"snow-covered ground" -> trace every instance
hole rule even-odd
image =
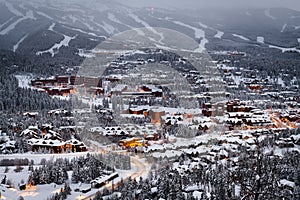
[[[21,43],[27,38],[28,34],[24,35],[13,47],[13,52],[17,52],[16,51]]]
[[[52,23],[49,27],[48,30],[50,31],[54,31],[54,26],[55,28],[56,23]]]
[[[30,88],[31,86],[30,87],[30,82],[32,78],[30,75],[15,75],[16,79],[17,77],[18,82],[18,86],[21,88]]]
[[[298,49],[295,47],[290,48],[282,47],[274,45],[269,45],[269,48],[273,48],[281,50],[283,54],[284,53],[289,51],[293,51],[299,53],[300,53],[300,49]]]
[[[119,21],[113,13],[108,13],[107,15],[109,20],[111,20],[113,22],[121,24],[123,23]]]
[[[45,53],[50,53],[53,58],[54,56],[54,55],[58,53],[59,49],[64,46],[68,47],[71,40],[76,38],[76,36],[71,37],[66,35],[62,35],[64,36],[64,39],[60,41],[61,42],[55,44],[49,49],[42,51],[40,51],[36,52],[36,55],[41,55]]]
[[[217,30],[217,33],[213,36],[216,38],[217,38],[221,39],[224,34],[224,32]]]
[[[281,32],[281,33],[284,32],[287,26],[286,22],[282,27]]]
[[[15,17],[12,17],[10,18],[2,24],[0,25],[0,29],[3,29],[1,28],[7,25],[7,24],[11,22],[14,18]]]
[[[238,34],[232,34],[233,36],[241,39],[246,41],[250,41],[251,40],[246,37]]]
[[[257,42],[263,44],[264,44],[264,37],[260,36],[257,36]]]
[[[117,32],[117,29],[116,29],[111,25],[103,21],[102,24],[104,25],[100,26],[110,35],[112,35]]]
[[[205,45],[209,42],[205,36],[205,33],[202,29],[194,27],[190,25],[184,23],[180,21],[171,21],[174,23],[178,25],[186,27],[190,29],[194,30],[194,35],[196,39],[201,39],[199,46],[195,51],[195,52],[199,52],[201,53],[206,50]]]

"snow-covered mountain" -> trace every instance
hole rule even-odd
[[[231,47],[248,46],[259,46],[270,49],[278,49],[283,52],[288,51],[299,51],[300,29],[300,12],[288,9],[279,8],[267,9],[202,10],[192,11],[156,8],[132,8],[118,2],[104,0],[98,1],[94,0],[86,1],[70,0],[66,1],[50,0],[31,0],[27,1],[17,0],[0,0],[0,48],[24,54],[55,56],[60,53],[68,51],[76,53],[81,49],[88,49],[92,48],[108,37],[123,31],[148,26],[169,28],[186,34],[198,41],[200,49],[217,50]]]

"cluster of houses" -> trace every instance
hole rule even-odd
[[[83,152],[88,150],[84,143],[76,139],[72,136],[71,135],[71,139],[67,140],[63,140],[60,133],[54,131],[52,126],[47,124],[40,127],[36,126],[30,126],[26,129],[21,132],[20,135],[21,137],[25,138],[32,152],[45,153],[50,153],[79,152]]]

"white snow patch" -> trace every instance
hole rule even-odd
[[[224,34],[224,32],[217,30],[217,33],[213,36],[216,38],[217,38],[221,39]]]
[[[277,81],[277,83],[283,87],[285,86],[284,82],[280,76]]]
[[[235,37],[237,37],[241,39],[246,41],[250,41],[251,40],[246,37],[238,34],[231,34]]]
[[[270,9],[266,9],[264,12],[265,16],[266,16],[272,19],[272,20],[276,20],[276,17],[272,16],[270,12]]]
[[[273,48],[281,50],[283,54],[284,53],[290,51],[294,51],[298,53],[300,53],[300,50],[295,47],[289,48],[281,47],[273,45],[269,45],[269,48]]]
[[[297,38],[298,43],[300,43],[300,38]]]
[[[32,78],[31,76],[27,75],[15,75],[15,76],[18,81],[18,87],[23,88],[30,88],[30,82]]]
[[[295,183],[291,181],[285,180],[287,179],[283,179],[279,181],[281,185],[286,186],[288,186],[294,188],[295,187]]]
[[[54,31],[54,26],[55,28],[56,23],[52,23],[49,27],[48,30],[53,31]]]
[[[69,46],[69,43],[71,40],[76,38],[76,36],[71,37],[69,36],[63,35],[64,37],[65,38],[58,43],[54,44],[51,48],[47,50],[41,51],[36,52],[36,55],[41,55],[45,53],[50,53],[52,57],[59,52],[59,49],[63,46],[67,46],[65,47]]]
[[[17,52],[16,51],[21,43],[25,40],[28,35],[29,34],[24,35],[13,47],[13,52]]]
[[[282,26],[281,33],[284,32],[285,28],[286,30],[287,24],[285,24]]]
[[[263,44],[264,44],[264,37],[260,36],[257,37],[257,42]]]
[[[158,41],[160,44],[161,42],[164,38],[163,34],[161,33],[160,33],[148,24],[148,23],[141,19],[136,15],[132,13],[127,14],[138,23],[141,24],[152,32],[156,35],[157,35],[161,38]],[[139,32],[138,30],[138,34],[140,34]]]

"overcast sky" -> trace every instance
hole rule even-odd
[[[265,8],[274,7],[286,7],[294,9],[300,11],[300,0],[116,0],[126,5],[137,6],[138,6],[165,7],[174,8],[195,8],[218,7],[242,7],[246,8],[251,7],[261,7]]]

